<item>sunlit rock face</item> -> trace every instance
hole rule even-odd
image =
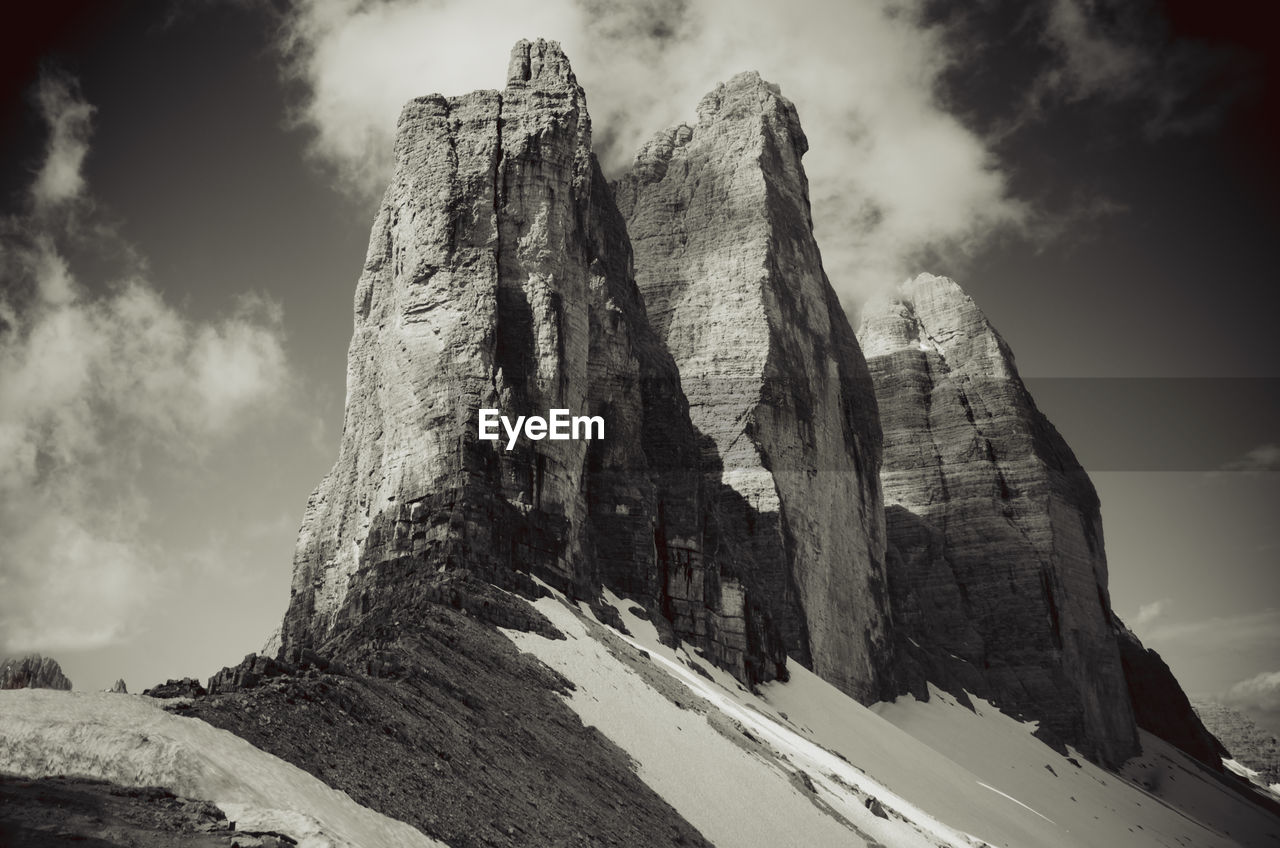
[[[504,90],[417,98],[404,108],[398,124],[393,175],[377,215],[355,298],[355,327],[349,351],[345,420],[339,460],[309,500],[296,551],[291,603],[283,626],[282,651],[318,644],[369,608],[431,601],[469,607],[458,572],[529,594],[537,592],[531,574],[590,601],[604,584],[645,604],[672,636],[690,641],[749,683],[784,675],[785,656],[754,588],[744,585],[722,536],[676,366],[649,325],[636,287],[627,230],[591,151],[591,128],[584,96],[558,44],[540,41],[516,44]],[[514,449],[477,438],[477,410],[495,408],[511,418],[559,409],[604,417],[604,440],[521,440]]]
[[[875,384],[884,435],[883,483],[887,517],[889,585],[901,656],[900,677],[919,693],[926,678],[956,692],[963,689],[989,699],[1006,711],[1040,721],[1043,735],[1067,742],[1107,763],[1118,763],[1137,750],[1135,723],[1109,601],[1099,502],[1091,482],[1060,435],[1036,407],[1018,375],[1012,353],[972,300],[950,279],[922,274],[892,295],[866,306],[858,335]]]
[[[651,323],[677,362],[692,418],[713,464],[721,469],[718,495],[724,532],[749,570],[748,585],[758,590],[791,655],[854,697],[870,701],[886,693],[889,646],[884,573],[884,522],[879,484],[880,436],[874,392],[853,331],[824,273],[812,230],[807,181],[801,159],[808,145],[793,105],[758,75],[745,72],[718,87],[699,103],[697,124],[680,124],[653,137],[614,188],[635,249],[636,275]]]

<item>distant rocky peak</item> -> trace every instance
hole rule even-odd
[[[23,656],[6,659],[0,667],[0,689],[42,688],[68,691],[72,689],[71,681],[64,675],[59,665],[55,660],[34,653]]]

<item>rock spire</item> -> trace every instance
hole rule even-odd
[[[853,696],[873,701],[885,693],[889,653],[884,568],[884,526],[879,484],[880,434],[872,382],[848,321],[825,274],[813,234],[807,181],[801,159],[808,146],[794,107],[775,86],[747,72],[720,85],[700,101],[696,125],[678,125],[653,137],[615,188],[636,254],[636,275],[652,324],[676,361],[695,425],[721,474],[720,504],[743,560],[750,562],[773,619],[779,623],[788,653]]]

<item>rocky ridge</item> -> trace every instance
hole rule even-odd
[[[806,175],[801,160],[809,147],[793,104],[755,73],[743,73],[716,88],[699,102],[697,124],[674,126],[649,140],[614,189],[636,253],[636,275],[652,324],[676,361],[695,428],[706,437],[719,471],[724,524],[751,565],[772,617],[780,626],[788,654],[853,696],[870,702],[888,693],[888,615],[884,581],[884,524],[879,484],[880,436],[873,387],[851,327],[826,276],[813,234]]]
[[[316,649],[288,649],[276,658],[253,655],[211,677],[207,693],[173,703],[172,709],[229,731],[304,770],[363,805],[411,825],[455,848],[494,846],[597,845],[704,846],[710,844],[637,776],[630,758],[594,727],[586,727],[566,704],[573,684],[535,659],[522,653],[493,625],[527,616],[525,630],[551,638],[565,638],[534,608],[514,595],[489,587],[488,606],[477,600],[484,587],[474,584],[470,593],[447,587],[434,602],[415,596],[398,605],[380,604],[354,616]],[[412,585],[411,563],[400,561],[399,585]],[[441,575],[439,579],[479,584],[473,578]]]
[[[60,690],[72,690],[72,683],[63,673],[58,663],[51,658],[42,657],[38,654],[30,654],[25,656],[6,659],[0,667],[0,689],[42,688]]]

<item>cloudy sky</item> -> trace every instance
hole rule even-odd
[[[657,0],[211,2],[46,3],[47,18],[3,32],[0,73],[0,651],[41,650],[58,658],[79,688],[103,687],[122,675],[134,690],[171,676],[205,676],[261,645],[287,603],[292,544],[307,495],[336,457],[353,294],[400,104],[418,94],[500,87],[512,42],[537,35],[561,40],[589,97],[598,154],[614,175],[653,131],[692,116],[700,95],[739,70],[758,69],[796,103],[812,148],[806,158],[824,264],[852,316],[865,296],[924,269],[959,279],[1012,345],[1034,394],[1091,471],[1103,499],[1115,607],[1196,693],[1222,693],[1280,716],[1280,473],[1280,369],[1274,320],[1280,300],[1271,248],[1280,235],[1277,68],[1260,4],[1085,0],[977,3]]]

